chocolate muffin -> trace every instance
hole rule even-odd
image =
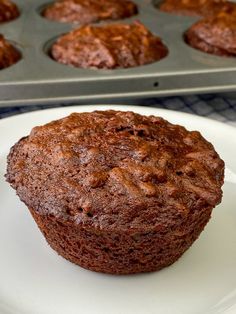
[[[12,65],[21,59],[21,55],[19,51],[9,42],[4,38],[4,36],[0,34],[0,69],[3,69],[8,67]]]
[[[14,19],[18,17],[20,13],[19,12],[18,7],[12,2],[8,0],[0,0],[0,23],[9,21]]]
[[[235,11],[235,15],[225,14],[227,13],[223,12],[214,17],[204,19],[196,23],[189,28],[185,35],[185,39],[188,44],[194,48],[198,49],[204,52],[221,56],[229,56],[233,57],[236,56],[236,9]]]
[[[77,29],[73,30],[69,33],[57,39],[51,49],[51,56],[57,61],[61,63],[77,67],[86,68],[108,69],[121,68],[126,68],[138,66],[154,62],[164,58],[167,54],[169,52],[159,37],[153,35],[144,25],[139,22],[135,22],[132,24],[112,24],[101,26],[83,26]]]
[[[134,15],[138,13],[138,10],[136,4],[129,0],[98,0],[59,0],[52,4],[47,7],[42,13],[43,16],[51,20],[62,22],[78,23],[83,24],[101,21],[102,20],[115,20],[120,19],[127,18]]]
[[[16,191],[21,200],[27,205],[34,219],[51,247],[68,260],[90,270],[115,274],[124,274],[154,271],[174,263],[192,244],[198,237],[210,218],[213,208],[221,201],[224,172],[224,163],[215,151],[212,145],[203,138],[199,132],[187,131],[184,127],[172,124],[161,118],[153,116],[144,116],[130,112],[122,112],[110,110],[87,113],[75,113],[64,118],[33,129],[29,136],[23,138],[13,146],[9,154],[6,179]]]
[[[236,4],[232,2],[223,0],[164,0],[159,7],[160,10],[171,13],[190,16],[201,16],[208,17],[213,16],[221,12],[226,12],[230,14],[236,9]]]

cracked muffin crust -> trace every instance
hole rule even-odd
[[[18,8],[15,3],[12,2],[8,0],[0,0],[0,23],[6,22],[12,20],[16,18],[20,15]]]
[[[3,35],[0,34],[0,70],[8,67],[14,64],[21,59],[21,55],[19,51],[9,42],[5,39]]]
[[[59,0],[48,6],[42,13],[45,18],[56,21],[62,22],[83,24],[92,23],[104,20],[114,20],[126,18],[130,17],[138,13],[138,9],[135,3],[129,0],[98,0]]]
[[[54,59],[59,62],[65,64],[83,68],[111,69],[118,68],[126,68],[133,67],[150,63],[157,61],[163,58],[167,55],[168,51],[167,49],[159,37],[153,35],[144,25],[139,22],[135,22],[132,24],[112,24],[101,26],[83,26],[77,29],[73,30],[69,33],[58,38],[51,48],[51,54]]]
[[[117,274],[125,274],[158,270],[175,262],[192,244],[196,240],[210,218],[212,210],[221,200],[224,174],[224,163],[215,151],[212,145],[208,142],[196,131],[191,132],[180,126],[174,125],[159,117],[138,115],[132,112],[123,112],[110,110],[87,113],[75,113],[62,119],[34,128],[29,135],[14,145],[9,153],[6,179],[16,191],[21,200],[26,204],[44,236],[52,248],[65,258],[85,268],[96,271]]]
[[[200,50],[204,52],[221,56],[236,57],[236,8],[233,14],[230,15],[223,12],[211,18],[206,18],[192,25],[186,33],[185,35],[185,39],[188,44],[194,48]]]
[[[236,6],[236,4],[232,2],[224,0],[164,0],[159,7],[160,10],[165,12],[177,14],[181,15],[194,16],[199,16],[208,17],[213,16],[221,12],[225,12],[230,14],[235,10]]]

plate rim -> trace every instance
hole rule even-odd
[[[138,107],[138,111],[144,110],[148,111],[154,110],[159,114],[157,115],[162,117],[161,113],[164,112],[173,115],[173,117],[177,114],[176,120],[178,120],[178,116],[184,119],[188,119],[193,116],[195,120],[204,123],[210,123],[214,127],[223,127],[226,132],[230,132],[232,135],[232,132],[236,132],[236,128],[235,127],[222,122],[216,121],[215,120],[200,116],[190,113],[154,107],[152,106],[142,106],[122,105],[116,104],[114,105],[79,105],[62,107],[50,108],[28,112],[8,117],[4,118],[0,121],[0,128],[3,122],[7,124],[12,123],[20,123],[21,119],[27,118],[27,117],[31,118],[33,114],[35,117],[43,115],[42,116],[46,115],[48,111],[53,112],[61,112],[74,109],[74,112],[79,109],[78,113],[79,112],[83,112],[82,109],[92,109],[96,107],[97,111],[100,108],[122,108],[126,110],[128,108],[132,111],[135,111]],[[0,143],[2,139],[5,141],[7,140],[3,133],[0,133]],[[14,133],[16,135],[16,128],[13,127]],[[1,152],[5,154],[5,149]],[[4,181],[1,177],[0,182]],[[51,115],[48,120],[51,121]],[[209,313],[218,313],[214,311]],[[142,113],[145,115],[148,113]],[[224,311],[220,313],[225,313]],[[54,119],[58,119],[57,117]],[[178,123],[178,121],[175,122]],[[36,123],[37,125],[37,120]],[[235,303],[236,305],[236,300]]]

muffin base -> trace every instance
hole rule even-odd
[[[98,272],[113,274],[129,274],[156,271],[172,264],[180,258],[182,254],[186,251],[199,236],[202,231],[209,220],[212,212],[212,208],[205,208],[200,213],[196,212],[180,226],[174,230],[162,231],[149,231],[132,233],[119,231],[106,232],[101,230],[90,229],[92,230],[85,229],[81,226],[59,221],[52,215],[41,215],[32,209],[30,211],[39,228],[44,235],[49,245],[60,255],[66,259],[86,269]]]

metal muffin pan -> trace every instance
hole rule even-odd
[[[22,59],[13,66],[0,71],[0,106],[43,103],[59,103],[98,101],[109,101],[123,98],[127,99],[193,93],[236,91],[236,58],[229,58],[210,55],[191,48],[183,41],[183,34],[198,18],[178,16],[162,12],[156,9],[151,0],[133,0],[139,7],[139,15],[116,22],[129,23],[138,19],[155,34],[161,37],[168,48],[169,52],[168,56],[160,61],[143,66],[126,69],[104,70],[82,69],[60,64],[50,58],[47,53],[51,43],[59,36],[78,26],[50,21],[44,18],[40,14],[41,9],[47,4],[47,0],[35,0],[33,4],[32,0],[14,0],[21,12],[21,16],[17,19],[0,25],[0,32],[8,39],[15,43],[22,54]]]

